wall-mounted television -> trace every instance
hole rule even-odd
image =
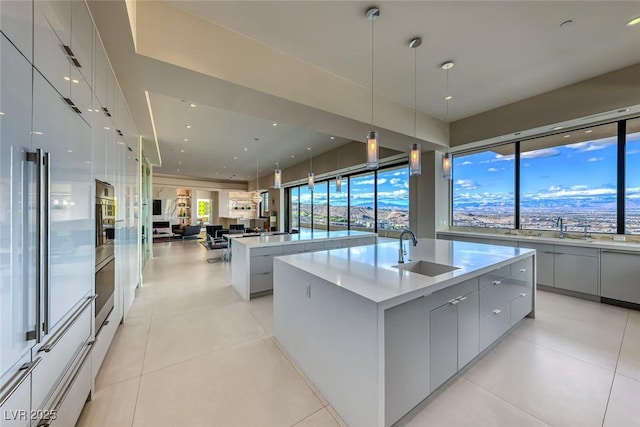
[[[153,215],[162,215],[162,204],[160,199],[154,199],[153,202]]]

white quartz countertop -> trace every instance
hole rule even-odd
[[[233,244],[240,244],[252,247],[260,247],[276,245],[293,244],[303,242],[338,239],[344,238],[365,237],[375,236],[375,233],[368,232],[341,230],[336,231],[325,231],[303,232],[292,234],[264,235],[249,237],[244,237],[241,235],[228,235],[229,238],[233,239]]]
[[[500,267],[533,254],[535,250],[529,249],[454,241],[429,239],[418,239],[418,245],[413,247],[407,239],[403,243],[407,251],[405,262],[422,260],[435,263],[458,267],[456,270],[433,277],[401,270],[393,267],[398,264],[399,243],[395,242],[282,256],[276,258],[275,262],[281,261],[296,267],[376,303],[397,301],[397,303],[423,295],[428,295],[436,291]]]
[[[598,249],[612,249],[635,252],[640,252],[640,244],[635,242],[628,242],[589,238],[573,238],[569,237],[561,238],[545,236],[530,236],[511,234],[483,233],[478,232],[456,231],[439,231],[438,234],[454,236],[464,236],[478,238],[501,240],[549,244],[571,246],[586,247]]]

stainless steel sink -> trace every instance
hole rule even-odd
[[[441,264],[420,260],[407,263],[391,266],[402,270],[407,271],[432,277],[449,272],[459,269],[457,267]]]

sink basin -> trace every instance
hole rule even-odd
[[[459,269],[456,267],[420,260],[418,261],[395,265],[393,267],[398,269],[428,276],[432,277]]]

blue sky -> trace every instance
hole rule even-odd
[[[616,191],[616,137],[602,139],[525,152],[526,142],[522,144],[523,150],[521,157],[521,200],[525,206],[540,206],[575,205],[588,206],[606,203],[615,203]],[[454,157],[453,168],[454,205],[508,205],[513,203],[514,168],[514,156],[488,151],[470,155]],[[637,166],[640,156],[640,132],[629,136],[627,144],[627,178],[628,198],[640,200],[640,170]]]
[[[378,171],[378,206],[394,206],[408,209],[408,200],[409,188],[407,167]],[[351,177],[349,181],[351,192],[351,205],[373,207],[374,195],[374,175],[369,174]],[[334,191],[335,184],[331,185],[331,206],[347,206],[347,184],[345,178],[341,194]],[[326,204],[327,198],[327,187],[326,183],[316,183],[313,194],[314,204]],[[300,200],[303,204],[311,202],[311,194],[304,184],[300,189]]]

